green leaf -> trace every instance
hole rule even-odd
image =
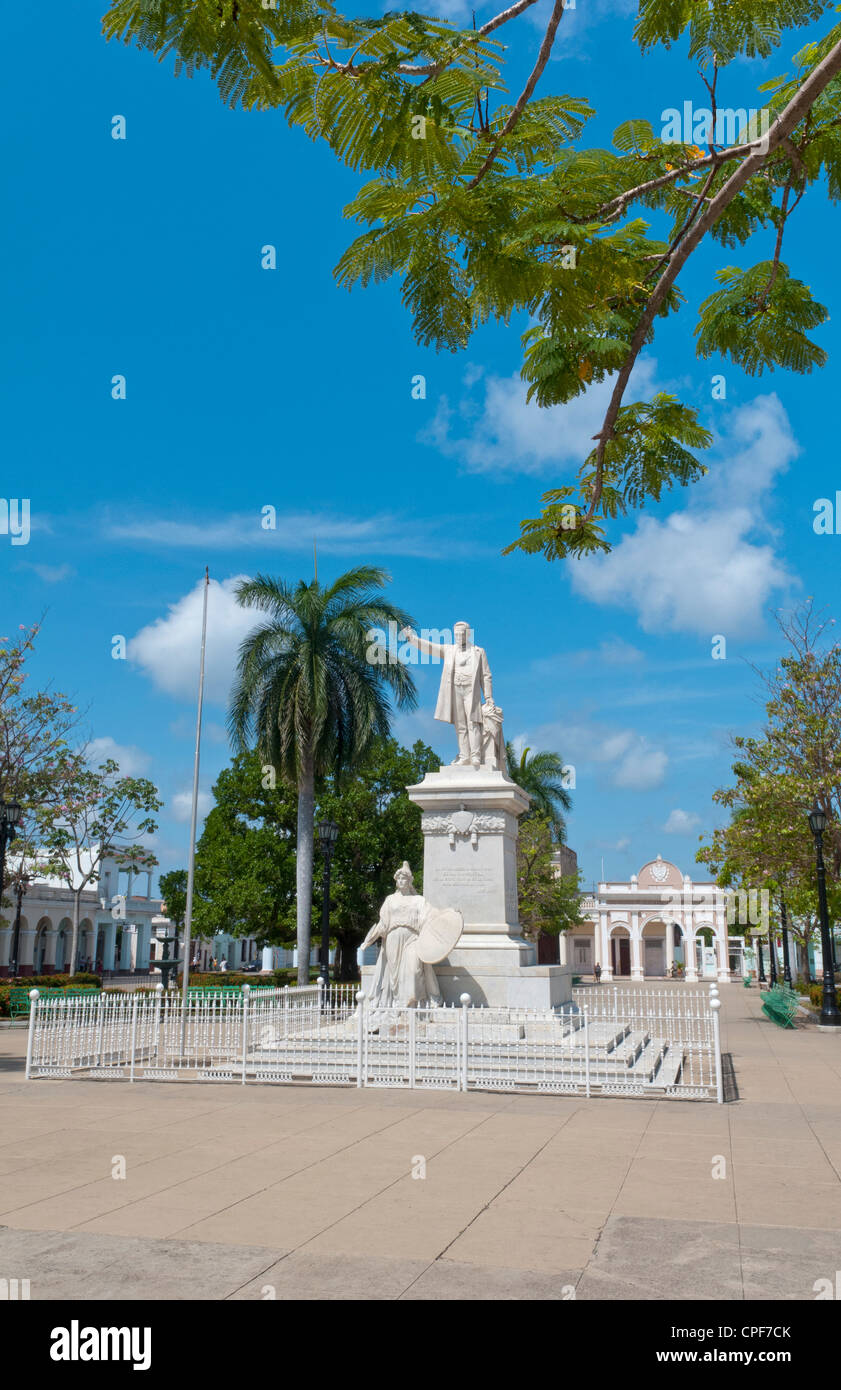
[[[702,302],[696,333],[698,354],[704,358],[719,353],[740,364],[746,372],[760,376],[765,369],[782,366],[805,374],[826,361],[826,352],[806,337],[806,331],[825,321],[828,316],[826,308],[812,299],[808,286],[790,276],[788,268],[782,261],[776,268],[767,260],[746,271],[728,266],[718,272],[716,278],[723,287]]]

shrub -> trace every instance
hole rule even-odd
[[[823,1001],[823,987],[821,983],[813,983],[808,988],[808,993],[810,1001],[815,1008],[820,1009]],[[841,1008],[841,988],[836,991],[836,1002]]]
[[[221,972],[190,972],[189,983],[196,986],[216,986],[249,984],[253,986],[268,985],[279,987],[297,984],[297,970],[293,968],[274,970],[266,973],[229,971]],[[317,980],[319,972],[314,966],[309,974],[313,983]],[[179,989],[183,983],[183,976],[179,973],[177,980]]]
[[[0,987],[0,1017],[8,1017],[10,1013],[9,997],[11,988],[63,988],[69,986],[93,985],[101,988],[101,976],[84,972],[78,972],[72,977],[68,974],[21,976],[5,980]]]

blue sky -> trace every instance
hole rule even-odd
[[[488,654],[509,737],[559,751],[577,772],[569,836],[587,876],[624,877],[659,852],[692,872],[698,836],[716,823],[711,791],[728,778],[728,735],[751,728],[762,712],[749,662],[769,662],[780,649],[769,611],[810,594],[837,613],[837,537],[814,535],[813,502],[841,488],[834,414],[841,376],[835,319],[817,332],[830,364],[807,379],[776,373],[757,379],[693,354],[694,305],[713,288],[714,269],[770,257],[771,233],[739,253],[707,246],[681,283],[691,303],[659,336],[638,369],[640,393],[671,386],[696,406],[716,437],[705,482],[619,523],[612,557],[563,565],[499,553],[548,487],[570,478],[598,422],[605,390],[551,413],[526,405],[518,374],[522,325],[484,327],[460,356],[418,348],[395,283],[349,294],[335,285],[331,270],[354,233],[340,212],[361,181],[277,115],[227,111],[208,79],[174,80],[170,66],[99,37],[102,1],[77,0],[60,42],[44,47],[42,12],[22,5],[6,17],[11,52],[39,57],[7,66],[3,106],[8,211],[2,223],[4,495],[30,497],[33,529],[26,547],[0,535],[3,629],[45,617],[34,675],[77,697],[100,749],[154,778],[167,801],[155,847],[163,869],[186,863],[201,582],[206,563],[213,580],[202,791],[228,759],[224,707],[236,646],[246,627],[230,596],[234,578],[264,569],[293,580],[311,575],[313,536],[323,579],[359,561],[383,563],[393,575],[392,596],[427,627],[468,619]],[[581,0],[563,21],[542,89],[586,96],[598,111],[587,138],[604,144],[620,119],[646,115],[658,129],[662,110],[706,98],[682,47],[642,58],[630,41],[632,7],[622,0]],[[813,191],[788,229],[784,258],[820,301],[834,308],[838,213]],[[786,69],[804,36],[792,34],[768,64],[737,62],[723,75],[724,104],[758,106],[757,84]],[[454,731],[432,719],[437,673],[419,670],[420,712],[396,721],[401,740],[421,737],[452,758]],[[531,67],[548,1],[510,28],[512,86]],[[260,247],[277,246],[278,270],[261,270]],[[260,530],[261,507],[277,507],[277,531]],[[712,400],[711,377],[725,373],[727,400]],[[126,116],[127,139],[111,139],[112,115]],[[112,660],[114,635],[127,638],[129,660]],[[126,376],[126,400],[111,400],[111,378]],[[714,635],[727,637],[727,660],[711,659]],[[412,376],[426,376],[427,399],[412,400]]]

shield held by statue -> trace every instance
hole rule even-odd
[[[418,958],[426,964],[433,965],[442,961],[456,945],[462,933],[464,924],[461,911],[449,908],[431,910],[425,919],[418,936],[416,949]]]

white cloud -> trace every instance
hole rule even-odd
[[[642,651],[621,637],[615,636],[602,641],[596,649],[583,649],[570,654],[566,659],[580,665],[593,663],[614,666],[636,665],[645,659]]]
[[[638,0],[578,0],[575,5],[566,4],[552,56],[555,61],[572,58],[590,59],[599,22],[633,18],[638,13]],[[544,33],[552,10],[551,0],[538,0],[537,4],[526,12],[531,26]]]
[[[467,0],[433,0],[427,11],[441,21],[448,21],[455,25],[463,25],[469,23],[471,11]]]
[[[606,764],[611,783],[617,787],[648,790],[660,785],[664,780],[669,763],[669,754],[635,729],[607,729],[594,723],[560,723],[545,725],[511,740],[516,749],[528,745],[534,749],[553,749],[558,751],[567,763],[578,769],[588,764]]]
[[[445,558],[455,553],[466,555],[486,553],[489,548],[453,526],[454,519],[440,515],[428,518],[410,517],[387,513],[354,517],[312,512],[285,513],[277,507],[274,527],[264,528],[262,511],[230,514],[220,518],[208,516],[189,521],[162,519],[152,516],[116,521],[106,518],[102,525],[107,540],[158,548],[199,549],[203,552],[238,550],[305,553],[311,562],[314,539],[320,555],[349,555],[359,559],[372,555],[395,554],[432,559]]]
[[[758,499],[773,488],[779,476],[785,473],[801,451],[792,431],[785,408],[776,393],[756,397],[752,401],[730,412],[719,431],[708,483],[702,484],[698,495],[702,498],[707,487],[718,506],[754,508],[754,517],[757,522],[761,520],[757,507]]]
[[[785,412],[777,396],[760,397],[730,415],[709,481],[700,484],[690,506],[661,520],[642,516],[633,532],[620,541],[609,555],[567,562],[574,590],[595,603],[635,610],[642,630],[653,633],[685,631],[707,635],[743,636],[763,630],[764,613],[774,595],[787,594],[796,581],[770,544],[749,539],[758,532],[771,530],[761,510],[762,499],[799,451]]]
[[[613,387],[612,378],[592,386],[582,395],[561,406],[542,408],[526,399],[526,386],[518,374],[505,378],[492,375],[483,378],[484,402],[467,393],[455,410],[443,395],[434,418],[419,434],[418,439],[437,448],[445,456],[457,458],[469,472],[506,471],[537,474],[566,463],[580,465],[593,448],[593,436],[600,427]],[[646,358],[639,361],[632,375],[626,400],[645,399],[660,387],[655,383],[656,363]],[[472,372],[464,379],[469,391],[480,379]]]
[[[663,828],[666,833],[682,835],[690,833],[694,828],[700,824],[700,818],[695,812],[688,812],[675,808],[671,812]]]
[[[129,660],[138,665],[157,687],[169,694],[196,701],[198,684],[204,581],[200,581],[194,589],[170,606],[167,616],[158,619],[142,629],[128,642],[127,653]],[[254,610],[240,608],[234,596],[234,590],[242,576],[235,576],[220,582],[212,579],[209,585],[205,682],[205,697],[211,703],[226,704],[234,677],[239,645],[245,636],[262,621],[262,616]]]
[[[135,746],[119,745],[110,735],[91,740],[86,746],[87,756],[94,767],[98,766],[111,758],[118,763],[121,776],[137,776],[143,774],[150,762],[150,756]]]
[[[663,782],[668,764],[668,755],[661,749],[657,748],[643,735],[626,731],[620,735],[613,736],[605,742],[605,760],[617,762],[611,778],[615,786],[642,790],[647,790],[658,786]]]
[[[609,555],[571,566],[573,589],[593,602],[635,610],[641,627],[650,634],[677,631],[738,636],[761,629],[764,611],[773,592],[785,591],[793,580],[771,546],[752,544],[746,539],[756,523],[750,512],[739,509],[726,513],[675,513],[661,522],[649,517],[641,519],[635,532],[621,541]]]
[[[190,822],[192,805],[192,789],[176,793],[170,798],[168,803],[172,819],[180,824]],[[198,823],[202,822],[213,806],[213,798],[210,792],[199,790],[197,801]]]
[[[24,566],[32,571],[45,583],[51,584],[62,582],[74,576],[76,572],[72,566],[67,563],[55,566],[31,563]]]

